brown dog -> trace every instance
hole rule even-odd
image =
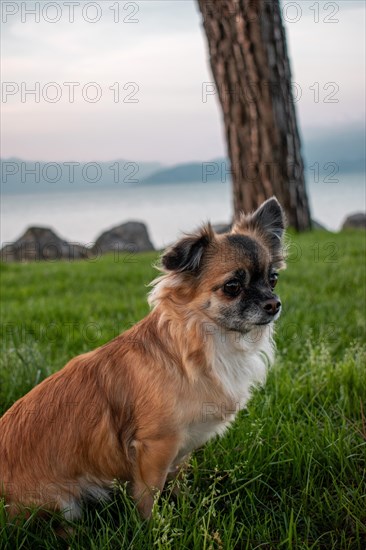
[[[73,359],[60,371],[49,377],[13,405],[0,420],[0,490],[4,493],[11,516],[25,506],[41,506],[46,510],[62,510],[68,518],[77,518],[81,510],[81,501],[89,496],[96,498],[107,496],[115,480],[129,481],[133,496],[143,517],[150,517],[155,493],[163,489],[168,473],[175,471],[185,456],[217,434],[223,433],[237,411],[246,405],[253,385],[264,382],[267,364],[273,359],[272,325],[280,314],[281,303],[273,291],[278,276],[277,271],[284,266],[282,239],[285,225],[283,212],[276,199],[272,198],[264,203],[254,214],[240,218],[230,233],[216,235],[209,224],[195,234],[186,236],[162,256],[162,275],[155,281],[150,295],[151,313],[134,327],[98,349]]]

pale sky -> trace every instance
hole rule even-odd
[[[214,159],[226,154],[220,107],[214,95],[202,101],[202,86],[213,81],[208,62],[207,48],[200,15],[194,0],[175,0],[113,1],[91,2],[80,0],[77,2],[1,2],[2,40],[2,158],[16,156],[27,160],[64,161],[76,160],[80,161],[126,159],[137,161],[157,161],[166,164]],[[302,133],[308,138],[319,131],[332,133],[342,131],[342,127],[361,126],[365,116],[365,5],[363,1],[303,1],[283,3],[294,80],[299,99],[297,105]],[[80,84],[74,84],[74,101],[70,102],[71,82]],[[30,13],[37,3],[40,7],[39,14]],[[37,103],[34,96],[26,92],[37,88]],[[93,101],[97,94],[102,95],[98,101]],[[118,90],[120,101],[115,103]]]

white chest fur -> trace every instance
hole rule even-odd
[[[235,407],[240,410],[245,407],[250,396],[251,387],[261,385],[265,382],[267,367],[272,363],[274,355],[274,347],[272,335],[273,328],[269,325],[245,335],[232,332],[227,332],[215,335],[215,356],[213,364],[214,371],[223,388],[224,392],[229,398],[235,402]]]
[[[203,402],[199,419],[188,427],[186,431],[186,436],[180,453],[181,457],[202,445],[216,435],[221,435],[234,419],[238,411],[245,407],[250,397],[250,393],[252,388],[265,382],[267,368],[273,360],[274,348],[272,337],[272,327],[267,326],[254,334],[246,335],[231,332],[216,334],[214,337],[214,358],[212,366],[216,381],[221,387],[222,399],[209,399]]]

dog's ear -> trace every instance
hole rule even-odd
[[[233,228],[233,233],[239,233],[251,230],[257,230],[263,237],[272,254],[274,263],[280,264],[283,263],[283,238],[286,225],[286,219],[285,214],[280,204],[276,198],[272,197],[266,201],[253,213],[249,215],[245,215],[242,213]]]
[[[193,274],[197,274],[201,266],[202,260],[205,252],[209,246],[215,239],[214,232],[210,224],[207,224],[193,234],[187,235],[166,251],[162,257],[162,264],[165,270],[179,272],[188,272]]]
[[[280,204],[276,198],[272,197],[263,203],[252,215],[250,221],[251,225],[258,227],[265,232],[274,236],[277,240],[282,239],[286,225],[285,216],[284,212]]]

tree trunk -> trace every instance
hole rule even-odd
[[[290,65],[287,50],[285,32],[281,18],[279,0],[198,0],[208,41],[211,65],[223,111],[233,182],[235,217],[240,211],[251,212],[264,200],[275,194],[284,207],[290,225],[298,230],[311,228],[309,205],[305,187],[304,168],[292,90]]]

